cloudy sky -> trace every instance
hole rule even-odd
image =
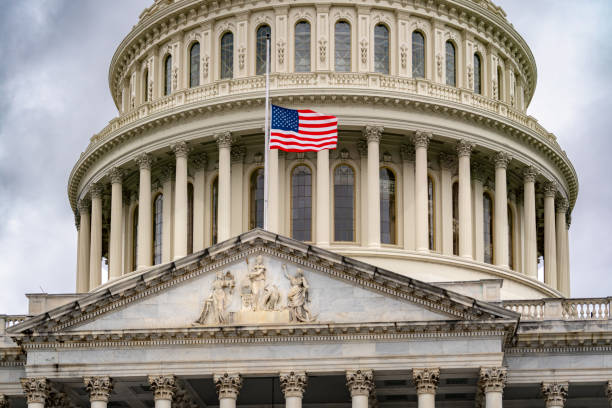
[[[139,14],[152,0],[0,0],[0,57],[0,248],[0,313],[24,313],[28,310],[24,293],[69,293],[75,290],[76,234],[73,216],[67,200],[66,185],[70,170],[92,135],[104,127],[116,114],[108,89],[107,76],[109,62],[117,45],[137,21]],[[529,113],[555,134],[573,162],[579,175],[580,191],[570,230],[571,252],[572,296],[579,297],[612,295],[612,169],[610,165],[612,100],[608,94],[612,91],[612,1],[605,0],[498,0],[510,20],[530,45],[538,65],[538,86]]]

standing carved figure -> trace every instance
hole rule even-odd
[[[205,302],[203,310],[199,318],[196,323],[205,325],[210,315],[212,324],[224,324],[229,323],[229,317],[226,310],[230,302],[230,297],[233,292],[235,284],[234,276],[228,271],[224,273],[220,271],[218,271],[215,279],[212,284],[212,289],[211,294]]]
[[[264,291],[266,284],[266,272],[267,270],[263,263],[263,256],[259,255],[256,258],[255,264],[249,270],[248,277],[251,282],[252,302],[254,311],[264,310]],[[247,267],[249,266],[247,257]]]
[[[286,264],[282,264],[285,277],[290,281],[291,287],[287,296],[287,307],[289,308],[291,321],[306,322],[310,322],[314,320],[307,306],[309,302],[309,286],[301,268],[297,268],[295,276],[293,276],[288,273]]]

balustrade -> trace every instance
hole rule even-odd
[[[573,320],[609,320],[612,300],[612,296],[605,298],[587,298],[565,299],[514,300],[501,302],[503,307],[514,312],[521,313],[521,320],[546,320],[550,319]]]

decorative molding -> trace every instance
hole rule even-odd
[[[186,142],[184,141],[180,141],[170,146],[171,149],[175,155],[177,159],[180,158],[187,158],[189,153],[190,149]]]
[[[362,132],[368,143],[374,142],[375,143],[380,143],[384,129],[384,127],[380,126],[371,125],[367,125]]]
[[[542,393],[546,401],[546,408],[554,408],[563,407],[567,398],[568,392],[569,382],[554,382],[552,383],[542,383],[541,388]]]
[[[237,399],[238,395],[243,384],[243,378],[238,374],[233,374],[225,373],[221,375],[214,375],[213,378],[216,389],[217,394],[219,399]]]
[[[406,44],[402,44],[402,45],[400,48],[400,56],[401,66],[404,70],[407,66],[407,61],[408,47]]]
[[[43,377],[32,377],[30,378],[21,378],[20,380],[23,391],[26,396],[27,402],[29,404],[37,403],[41,404],[45,404],[46,399],[49,397],[50,387],[49,381]]]
[[[100,377],[86,377],[83,379],[85,388],[88,392],[90,397],[90,401],[99,401],[108,402],[111,393],[113,388],[113,383],[111,378],[107,376]]]
[[[507,169],[509,163],[512,159],[513,158],[511,154],[504,152],[497,152],[493,159],[495,166],[496,169],[500,168]]]
[[[276,49],[278,61],[279,66],[284,64],[285,46],[286,44],[283,39],[279,39],[277,42],[277,47]]]
[[[245,65],[246,51],[246,47],[243,46],[238,49],[238,53],[239,69],[242,70],[244,69]]]
[[[327,49],[327,41],[325,38],[321,38],[319,41],[319,52],[320,62],[323,63],[326,61]]]
[[[231,148],[232,142],[233,142],[231,132],[223,132],[216,135],[216,141],[219,149],[224,148]]]
[[[427,149],[429,145],[429,143],[432,138],[432,133],[430,132],[420,131],[416,131],[415,136],[414,134],[413,140],[415,148],[423,148]]]
[[[507,376],[507,368],[503,367],[484,367],[480,369],[479,376],[479,384],[483,389],[485,393],[490,392],[502,392],[506,384]]]
[[[457,142],[456,148],[458,157],[470,157],[473,149],[474,149],[475,145],[475,144],[470,141],[466,139],[462,139]]]
[[[536,178],[539,174],[539,172],[536,168],[532,166],[529,166],[523,169],[523,179],[524,183],[534,183],[536,179]]]
[[[307,376],[305,372],[290,372],[288,373],[280,373],[280,386],[285,398],[292,397],[297,397],[302,398],[306,388],[307,384]]]
[[[346,383],[352,397],[360,395],[369,396],[374,386],[374,381],[373,374],[372,370],[350,370],[352,371],[347,371],[346,376],[347,383]]]
[[[154,392],[154,400],[172,400],[175,394],[176,390],[176,377],[173,375],[151,375],[148,377],[148,381],[151,387]]]
[[[210,58],[208,54],[205,54],[202,58],[202,64],[203,76],[204,78],[208,78],[209,70],[209,64]]]
[[[361,62],[364,64],[368,63],[367,62],[368,56],[368,42],[365,38],[361,40],[360,44],[360,48]]]
[[[148,153],[142,153],[135,158],[135,160],[138,165],[140,170],[151,170],[151,167],[153,160],[152,156]]]
[[[415,383],[417,391],[417,394],[435,394],[438,386],[439,381],[440,371],[438,368],[428,368],[418,369],[414,368],[413,371],[413,379]]]

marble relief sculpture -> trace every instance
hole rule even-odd
[[[248,272],[248,278],[250,282],[250,286],[252,297],[252,309],[255,311],[264,310],[263,302],[265,286],[266,286],[266,276],[267,268],[263,265],[263,256],[258,255],[254,264]],[[247,267],[249,267],[248,258],[246,258]]]
[[[229,323],[229,317],[227,311],[227,307],[230,302],[230,298],[233,293],[233,290],[235,286],[235,281],[234,277],[230,271],[223,272],[218,271],[215,279],[212,284],[212,292],[208,299],[205,302],[203,310],[199,318],[196,323],[205,325],[210,316],[211,323],[222,324]]]
[[[290,312],[290,319],[294,322],[310,322],[314,320],[307,306],[309,302],[309,286],[301,268],[297,268],[295,275],[289,274],[285,263],[282,266],[286,278],[290,281],[291,287],[287,295],[287,306]]]

